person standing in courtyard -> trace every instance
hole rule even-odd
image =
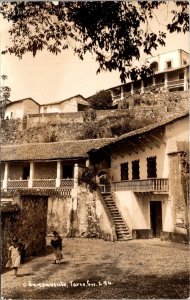
[[[53,247],[54,251],[53,250],[54,254],[54,259],[53,264],[57,264],[56,263],[58,259],[58,263],[60,263],[60,261],[62,258],[62,239],[60,235],[55,231],[53,231],[53,238],[51,240],[51,246]]]
[[[16,278],[18,270],[18,269],[20,265],[21,257],[20,246],[19,248],[18,238],[14,236],[12,240],[12,245],[9,247],[8,252],[8,262],[6,266],[6,267],[10,267],[14,269],[14,274]]]

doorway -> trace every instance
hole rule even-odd
[[[160,234],[162,230],[162,202],[160,201],[151,201],[150,204],[150,214],[151,228],[153,236],[153,238],[160,237]]]

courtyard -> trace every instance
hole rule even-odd
[[[188,245],[162,241],[158,239],[142,240],[135,240],[116,242],[112,242],[93,239],[84,239],[63,239],[63,260],[61,264],[52,264],[53,255],[49,247],[44,255],[30,258],[19,270],[19,276],[15,278],[12,270],[5,271],[1,277],[1,296],[5,299],[113,299],[185,299],[189,298],[189,256]]]

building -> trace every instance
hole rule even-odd
[[[146,64],[150,66],[154,71],[154,75],[143,80],[131,81],[121,85],[114,87],[110,89],[112,96],[113,106],[117,105],[123,99],[127,98],[131,95],[138,94],[151,93],[160,93],[166,91],[189,91],[189,53],[183,50],[179,49],[171,52],[161,54],[147,59]]]
[[[168,238],[175,240],[188,237],[188,218],[187,214],[188,204],[188,148],[188,113],[184,113],[166,121],[155,124],[127,133],[112,141],[101,149],[90,152],[91,162],[98,169],[100,174],[106,174],[107,180],[101,186],[101,190],[108,193],[103,197],[115,219],[115,223],[117,227],[117,220],[120,215],[132,234],[133,238],[144,238],[159,237],[163,239]],[[111,197],[110,195],[110,189],[112,192]]]
[[[157,237],[174,240],[187,241],[188,231],[187,201],[188,190],[188,113],[183,113],[166,120],[128,133],[116,138],[70,141],[50,143],[26,144],[2,146],[1,154],[2,164],[1,184],[2,190],[14,191],[20,189],[47,190],[49,195],[48,206],[49,231],[54,227],[66,236],[75,225],[74,236],[86,236],[101,237],[102,228],[106,236],[113,240],[119,239],[126,240],[133,238],[148,238]],[[92,193],[89,183],[85,186],[79,184],[84,170],[93,170],[100,188]],[[71,215],[74,211],[78,221],[71,224]],[[89,228],[93,228],[93,233],[89,233]]]
[[[24,116],[31,115],[51,113],[69,113],[74,112],[83,111],[89,108],[89,104],[88,101],[86,101],[84,97],[80,95],[76,95],[76,96],[57,102],[46,104],[41,105],[31,98],[28,98],[19,100],[12,102],[8,102],[5,107],[5,119],[16,119],[18,118],[23,119]]]
[[[5,114],[4,118],[7,119],[15,119],[19,118],[23,119],[24,116],[28,114],[38,114],[40,110],[40,106],[36,101],[31,98],[27,98],[19,100],[12,102],[6,103]]]
[[[67,99],[57,102],[50,103],[41,105],[40,108],[40,113],[61,113],[74,112],[83,111],[89,108],[89,104],[88,101],[86,101],[84,97],[80,95],[76,95]]]

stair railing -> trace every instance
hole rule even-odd
[[[98,196],[103,206],[109,220],[111,224],[111,227],[112,231],[111,236],[112,241],[116,241],[117,240],[117,236],[116,231],[115,223],[112,216],[109,211],[103,198],[99,187],[98,187],[96,191],[97,191]]]

